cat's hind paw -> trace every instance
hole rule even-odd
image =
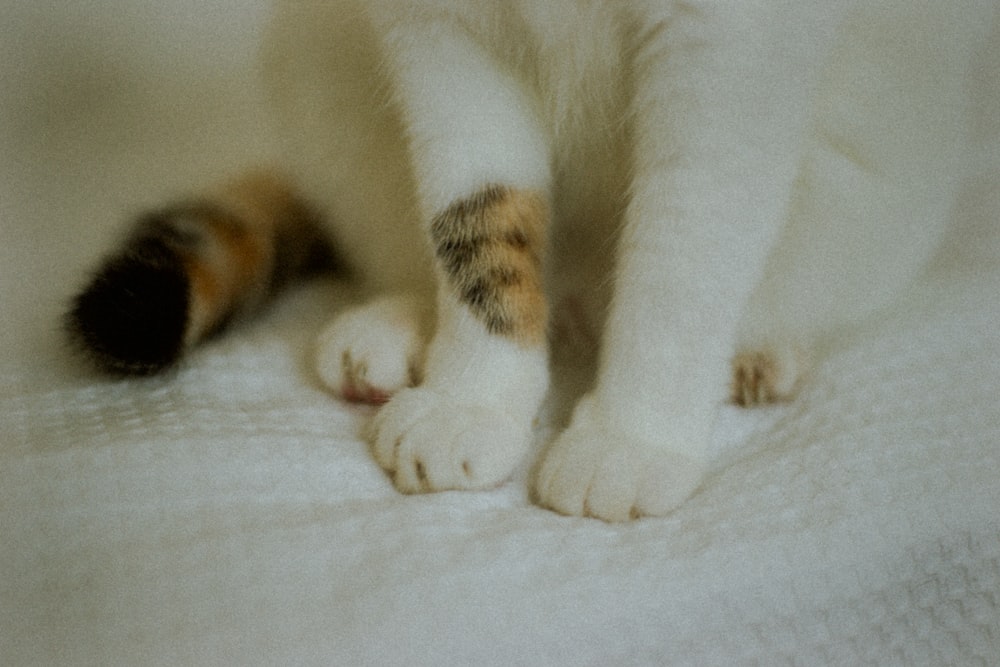
[[[419,384],[425,343],[422,328],[423,304],[414,297],[397,295],[378,299],[339,315],[320,335],[317,347],[316,367],[320,378],[337,396],[348,401],[380,405],[386,403],[393,394],[406,387]]]
[[[663,516],[675,509],[697,489],[704,475],[703,463],[683,454],[672,451],[659,443],[642,442],[595,419],[585,405],[579,407],[572,424],[550,447],[536,473],[534,488],[536,501],[543,506],[566,515],[593,517],[607,521],[626,521],[645,516]]]
[[[776,402],[790,399],[794,394],[808,367],[808,357],[802,348],[795,346],[777,346],[758,350],[747,350],[737,353],[732,362],[731,399],[733,403],[745,407]]]
[[[390,476],[398,490],[404,493],[416,493],[494,488],[504,482],[522,459],[530,444],[532,436],[529,416],[505,409],[503,405],[480,405],[464,403],[459,399],[442,395],[430,389],[419,387],[402,391],[378,412],[368,431],[375,459]]]

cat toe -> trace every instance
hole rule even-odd
[[[419,493],[452,490],[484,489],[496,487],[507,479],[523,457],[531,441],[530,420],[519,419],[520,415],[509,414],[500,406],[465,404],[427,389],[416,388],[405,390],[396,395],[376,416],[369,433],[375,459],[390,476],[398,490],[405,493]]]

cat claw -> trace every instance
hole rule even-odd
[[[731,401],[737,405],[746,407],[788,400],[794,395],[808,366],[807,356],[801,348],[794,346],[785,346],[778,348],[769,348],[758,351],[742,351],[734,357],[732,364]]]

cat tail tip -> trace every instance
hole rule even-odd
[[[64,328],[74,348],[88,358],[100,371],[117,376],[143,376],[156,374],[175,366],[187,348],[191,300],[190,280],[181,257],[167,246],[145,247],[142,251],[126,251],[108,258],[83,290],[74,297],[64,317]]]

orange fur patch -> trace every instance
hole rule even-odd
[[[454,203],[432,221],[431,233],[438,259],[456,295],[484,324],[490,333],[508,337],[528,345],[544,343],[547,323],[547,307],[543,287],[542,265],[549,211],[545,198],[537,193],[491,185],[472,197]]]
[[[191,283],[191,339],[195,340],[223,325],[236,312],[255,306],[266,297],[268,277],[272,269],[273,252],[269,235],[261,230],[254,229],[222,208],[207,207],[190,214],[197,216],[190,221],[200,226],[199,242],[186,256],[185,266]]]
[[[188,256],[186,264],[192,287],[192,330],[189,335],[195,340],[223,325],[234,315],[255,308],[291,277],[307,271],[327,247],[317,223],[317,218],[285,181],[272,174],[262,172],[248,174],[208,194],[206,206],[192,210],[193,221],[201,227],[201,241]]]

